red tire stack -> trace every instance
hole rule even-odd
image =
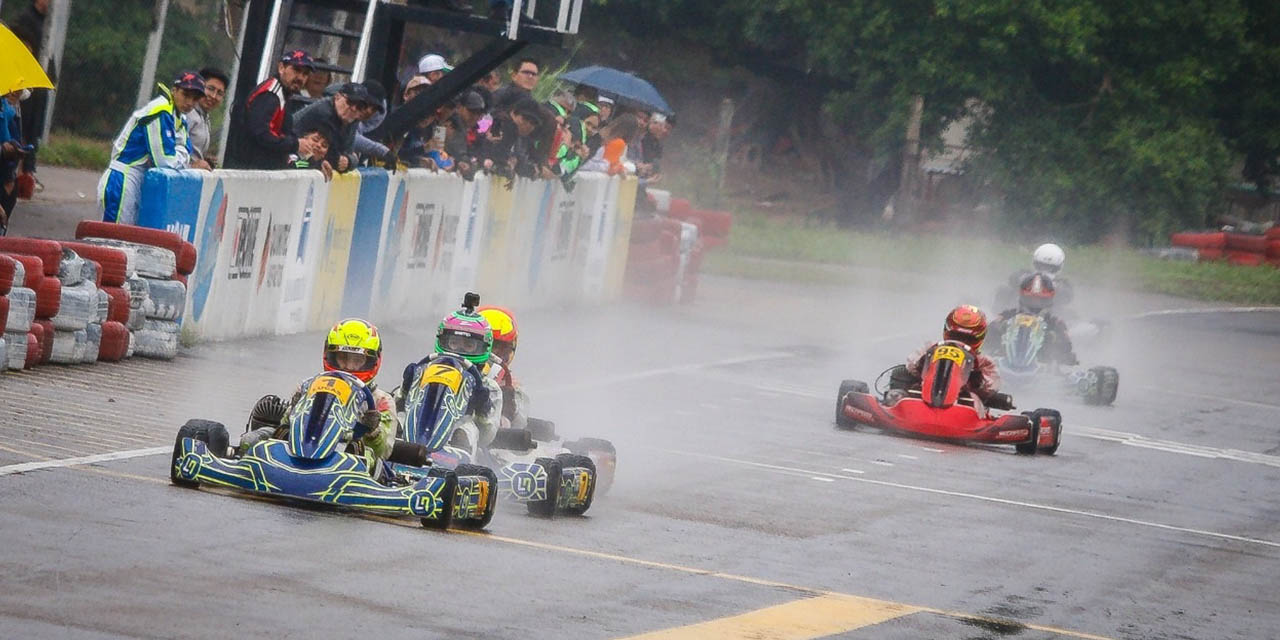
[[[195,247],[174,233],[158,229],[88,221],[77,224],[76,237],[82,241],[113,244],[130,243],[142,254],[150,256],[152,264],[158,262],[155,258],[164,254],[156,249],[173,252],[172,272],[166,266],[163,272],[147,272],[142,266],[138,267],[138,276],[148,281],[149,299],[146,308],[146,318],[141,327],[135,323],[130,326],[134,331],[135,353],[142,356],[168,359],[176,356],[181,313],[185,307],[187,276],[194,272],[197,256]]]
[[[1196,249],[1201,261],[1224,259],[1232,264],[1250,266],[1269,264],[1280,267],[1280,228],[1272,228],[1264,234],[1249,234],[1233,232],[1188,232],[1172,234],[1170,239],[1173,246]]]
[[[34,364],[28,357],[27,367],[37,363],[47,363],[53,352],[53,324],[50,319],[58,313],[61,301],[61,285],[57,277],[62,255],[62,248],[57,241],[30,238],[0,237],[0,251],[13,256],[28,256],[22,260],[27,271],[26,282],[35,295],[35,316],[29,332],[39,344],[38,361]],[[29,259],[38,257],[39,263]],[[37,273],[39,278],[33,278]]]
[[[623,291],[628,297],[658,304],[667,304],[675,302],[676,287],[680,261],[680,223],[669,218],[652,218],[634,221],[632,228],[630,244],[623,284]]]

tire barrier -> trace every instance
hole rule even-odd
[[[13,287],[6,296],[8,309],[4,332],[12,332],[25,333],[29,331],[31,324],[35,318],[35,291],[24,287]]]
[[[1272,228],[1261,234],[1250,234],[1220,231],[1214,232],[1186,232],[1170,234],[1171,245],[1196,250],[1198,260],[1203,261],[1224,260],[1231,264],[1246,266],[1270,265],[1280,268],[1280,228]]]
[[[7,256],[0,255],[0,295],[4,295],[8,293],[14,282],[16,270],[20,267],[20,263]],[[24,272],[23,277],[26,277]]]

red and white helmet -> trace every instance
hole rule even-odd
[[[985,338],[987,331],[987,321],[985,315],[978,307],[971,305],[961,305],[952,310],[947,316],[944,326],[943,339],[958,341],[968,345],[975,353],[979,350]]]

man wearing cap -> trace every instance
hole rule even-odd
[[[132,114],[113,144],[111,160],[98,185],[99,205],[104,222],[119,222],[133,225],[136,221],[140,190],[146,171],[152,167],[178,169],[188,168],[191,151],[184,114],[188,113],[205,94],[205,83],[199,74],[193,71],[179,73],[172,85],[172,90],[160,84],[161,94]],[[206,163],[200,168],[209,168]]]
[[[382,110],[382,97],[375,95],[366,84],[347,83],[340,86],[333,95],[308,105],[294,116],[294,130],[305,131],[327,126],[331,130],[337,132],[336,136],[331,142],[323,169],[327,175],[334,170],[345,172],[354,169],[359,160],[355,150],[355,140],[358,122],[368,119]]]
[[[225,162],[226,168],[247,169],[279,169],[287,166],[289,155],[310,156],[312,151],[307,141],[301,141],[291,133],[286,121],[284,108],[289,98],[302,90],[314,66],[311,56],[301,49],[286,52],[277,65],[277,73],[262,83],[242,102],[232,108],[232,126]]]
[[[453,70],[453,67],[449,65],[443,57],[437,54],[429,54],[422,57],[418,63],[418,74],[425,77],[429,84],[434,84],[447,73]]]

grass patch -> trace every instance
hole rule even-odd
[[[754,211],[735,215],[728,246],[708,256],[707,272],[748,278],[799,281],[826,284],[857,284],[872,280],[879,281],[891,273],[932,273],[958,268],[999,278],[1027,266],[1032,246],[1021,246],[982,236],[930,234],[842,229],[828,222],[774,219]],[[1131,249],[1096,246],[1067,247],[1069,275],[1078,282],[1199,299],[1255,305],[1280,305],[1280,269],[1268,266],[1237,266],[1222,262],[1194,263],[1156,259]],[[877,268],[882,274],[874,277],[841,267]]]
[[[111,151],[111,142],[63,132],[53,132],[42,144],[39,151],[39,160],[42,164],[101,171],[108,165]]]

